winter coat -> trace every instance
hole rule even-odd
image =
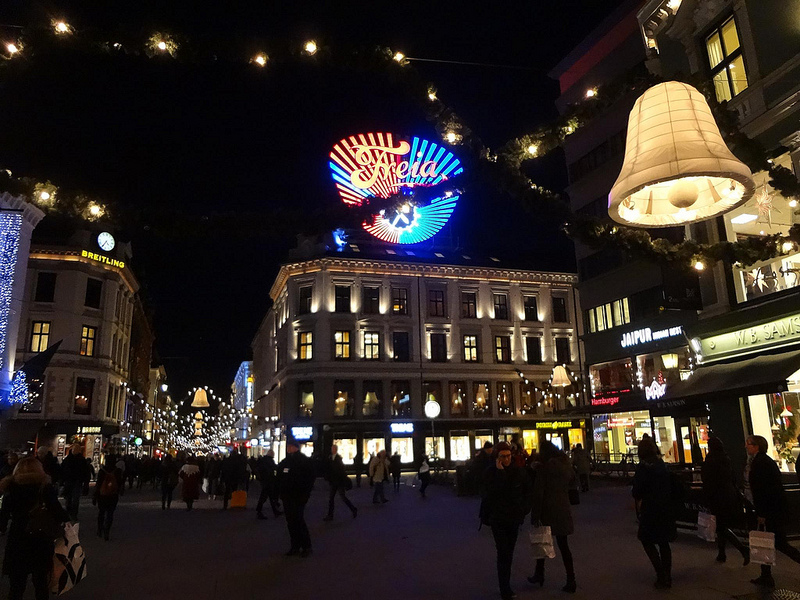
[[[69,517],[58,500],[55,488],[47,480],[25,483],[9,482],[4,495],[0,512],[0,532],[8,532],[2,572],[7,575],[45,571],[49,572],[52,565],[55,541],[32,536],[26,531],[30,512],[41,499],[59,522],[66,522]]]
[[[286,456],[277,466],[277,475],[279,494],[284,501],[297,502],[303,504],[307,502],[313,487],[316,476],[314,466],[310,458],[298,451]]]
[[[196,500],[199,498],[201,478],[200,468],[196,465],[186,463],[179,471],[179,476],[183,483],[182,487],[181,494],[183,500]]]
[[[535,469],[536,473],[533,486],[533,505],[531,515],[531,523],[539,521],[544,525],[550,526],[552,535],[557,536],[571,535],[574,531],[574,526],[570,506],[568,489],[575,488],[575,474],[566,454],[549,459],[546,463],[539,463]]]
[[[262,456],[257,460],[256,467],[257,478],[261,481],[262,484],[268,485],[272,485],[275,483],[276,475],[276,464],[273,457],[269,456]]]
[[[61,466],[61,476],[62,480],[65,485],[79,484],[82,485],[90,480],[90,471],[85,459],[82,454],[75,454],[71,453],[63,459]]]
[[[581,448],[577,448],[572,451],[572,464],[578,475],[589,475],[591,470],[591,463],[589,453],[586,449]]]
[[[711,451],[707,455],[702,467],[702,475],[704,503],[710,513],[719,517],[729,520],[741,513],[741,502],[733,478],[730,457],[723,452]]]
[[[162,463],[161,472],[161,484],[162,488],[167,488],[167,489],[176,487],[179,481],[179,471],[177,463],[173,460],[167,461],[166,460]]]
[[[332,486],[337,487],[344,486],[347,479],[347,475],[345,469],[342,457],[338,454],[327,457],[326,462],[326,466],[325,470],[326,474],[326,478]]]
[[[376,482],[381,482],[388,479],[390,464],[388,459],[381,459],[376,456],[371,460],[369,467],[369,476]]]
[[[234,454],[222,460],[221,468],[221,479],[228,484],[237,484],[248,480],[247,469],[247,462],[245,457],[239,454]]]
[[[390,473],[394,476],[400,476],[402,472],[402,460],[399,454],[395,454],[390,457]]]
[[[781,532],[785,526],[785,511],[782,481],[780,471],[775,461],[764,453],[760,452],[754,456],[750,465],[749,476],[750,487],[753,498],[753,503],[757,516],[765,518],[767,531]]]
[[[638,538],[643,542],[654,543],[667,543],[674,540],[677,534],[674,502],[671,477],[663,461],[659,458],[652,462],[640,462],[634,475],[632,495],[636,500],[640,501]]]
[[[515,524],[519,525],[523,523],[525,517],[531,509],[532,499],[532,488],[530,479],[523,469],[512,465],[503,469],[499,469],[493,464],[484,472],[484,490],[482,511],[486,511],[486,522],[493,525]]]

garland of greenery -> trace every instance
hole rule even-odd
[[[25,29],[17,41],[4,47],[6,61],[0,61],[0,73],[28,68],[29,62],[18,60],[20,56],[46,56],[55,52],[102,53],[119,57],[147,57],[151,59],[199,63],[222,60],[238,61],[249,51],[248,61],[255,68],[267,68],[274,60],[315,60],[353,69],[384,72],[391,80],[401,83],[420,104],[428,119],[446,142],[460,145],[471,162],[472,179],[461,186],[467,186],[485,176],[491,178],[501,190],[520,200],[525,208],[538,216],[551,216],[562,222],[565,233],[575,240],[594,248],[621,252],[630,257],[676,265],[702,267],[720,260],[746,265],[796,251],[800,243],[800,226],[794,225],[787,236],[777,235],[751,237],[735,242],[700,244],[692,240],[674,244],[664,239],[653,239],[646,230],[612,224],[606,219],[576,215],[559,195],[532,182],[523,171],[526,161],[541,157],[562,144],[565,139],[622,98],[638,96],[661,79],[642,70],[599,87],[553,122],[542,126],[532,133],[509,141],[495,153],[491,152],[454,112],[439,99],[435,88],[422,80],[403,55],[387,48],[341,51],[309,41],[272,56],[257,48],[237,46],[194,46],[187,38],[158,31],[146,37],[116,33],[114,43],[96,32],[82,32],[78,36],[67,23],[54,21],[48,25]],[[26,178],[14,178],[9,171],[0,171],[0,190],[25,197],[44,209],[88,220],[120,220],[121,208],[79,193],[63,194],[49,181],[42,183]],[[735,116],[717,101],[705,81],[687,81],[704,92],[726,142],[734,153],[753,171],[769,171],[771,185],[786,198],[800,198],[800,183],[788,168],[772,165],[766,151],[738,130]],[[365,217],[366,211],[342,211],[338,205],[319,217],[324,221],[333,214],[340,223],[351,223],[357,228]],[[187,224],[189,228],[200,226],[210,230],[233,219],[241,222],[241,215],[216,214],[200,217],[200,222]],[[264,220],[249,214],[248,223],[262,228]],[[169,215],[161,215],[173,234],[176,221]],[[149,219],[158,223],[159,217],[150,213]],[[375,202],[368,210],[375,211]]]

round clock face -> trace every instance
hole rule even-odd
[[[107,232],[103,232],[98,235],[97,241],[100,248],[105,251],[111,251],[115,246],[115,240],[112,234]]]

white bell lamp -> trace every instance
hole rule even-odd
[[[191,407],[200,408],[206,408],[210,406],[208,400],[206,391],[202,387],[195,392],[193,400]]]
[[[551,386],[556,387],[565,387],[571,385],[571,381],[569,377],[565,367],[562,365],[558,365],[554,368],[552,376]]]
[[[722,138],[710,109],[703,95],[690,85],[673,81],[656,85],[645,92],[636,102],[629,116],[625,154],[622,169],[609,195],[609,215],[614,221],[634,227],[651,228],[679,226],[713,218],[744,204],[754,194],[755,186],[750,170],[730,152]]]

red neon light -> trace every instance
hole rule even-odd
[[[611,396],[613,397],[593,398],[591,400],[591,405],[595,406],[606,405],[613,405],[617,404],[620,400],[620,396]]]

